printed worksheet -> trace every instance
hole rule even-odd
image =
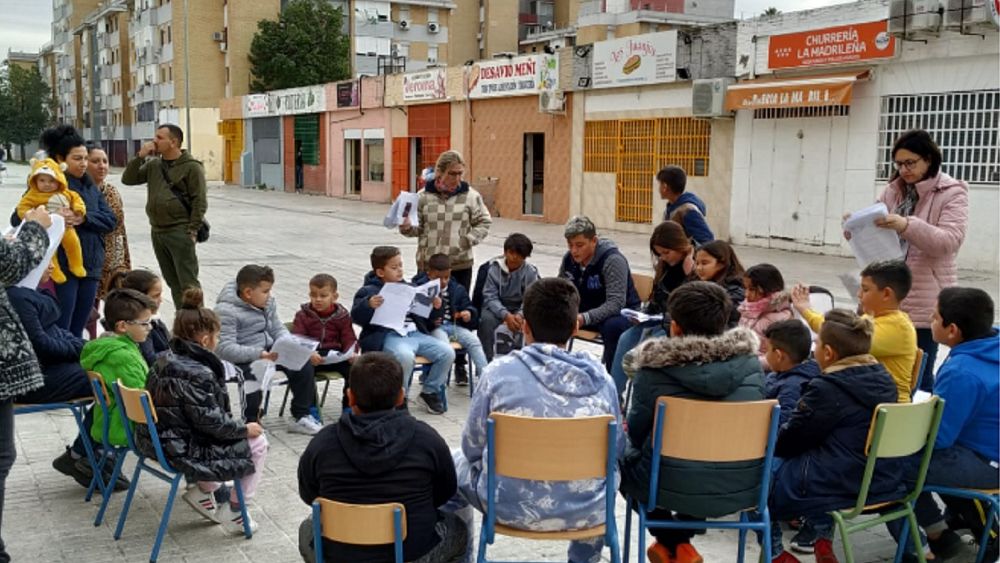
[[[270,351],[278,354],[276,362],[279,365],[295,371],[301,370],[309,360],[318,346],[318,341],[301,336],[289,334],[280,338],[274,342]]]
[[[406,192],[401,192],[397,198],[393,203],[383,221],[384,226],[391,228],[397,227],[403,224],[407,218],[411,226],[415,227],[419,226],[419,222],[417,208],[419,197],[418,193]]]
[[[885,217],[889,214],[885,204],[880,202],[855,212],[848,217],[843,226],[844,230],[850,233],[851,237],[849,243],[860,267],[863,268],[876,261],[900,259],[904,257],[902,246],[898,234],[892,230],[875,226],[875,220]]]
[[[329,365],[339,363],[348,360],[356,355],[357,343],[355,343],[347,350],[343,352],[339,352],[334,350],[330,350],[323,359],[323,365]]]
[[[410,313],[423,318],[428,318],[433,307],[433,301],[440,293],[440,284],[439,280],[429,280],[428,282],[417,287],[411,304],[409,310]]]
[[[375,309],[371,320],[372,324],[392,329],[403,336],[407,334],[404,327],[405,319],[418,289],[406,283],[388,283],[383,286],[378,295],[383,297],[383,303]]]
[[[38,286],[44,273],[48,267],[60,244],[65,231],[65,223],[63,217],[55,214],[51,214],[52,224],[47,230],[49,241],[49,245],[41,262],[22,279],[15,286],[20,287],[33,289]],[[3,235],[6,236],[12,236],[16,238],[20,232],[20,227],[10,230]]]

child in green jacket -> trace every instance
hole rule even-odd
[[[131,289],[119,289],[111,292],[106,298],[104,309],[105,317],[102,322],[107,332],[103,336],[84,345],[81,356],[81,364],[84,369],[101,374],[109,390],[109,439],[113,446],[126,446],[127,441],[112,389],[114,382],[120,380],[127,388],[145,388],[148,366],[142,355],[138,344],[145,341],[151,329],[151,316],[156,305],[147,295]],[[95,409],[91,435],[99,443],[102,439],[104,416],[100,409]]]

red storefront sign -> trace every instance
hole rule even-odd
[[[896,49],[896,40],[888,34],[888,20],[879,21],[846,25],[788,34],[771,36],[769,41],[768,62],[769,69],[795,68],[848,63],[893,57]]]

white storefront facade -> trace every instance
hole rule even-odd
[[[728,90],[727,104],[735,113],[730,233],[734,243],[849,256],[849,249],[842,236],[841,219],[844,214],[871,204],[893,174],[890,151],[893,141],[903,130],[925,128],[936,140],[944,153],[943,171],[969,183],[970,215],[968,233],[957,260],[960,268],[997,272],[1000,252],[1000,71],[1000,48],[996,26],[978,25],[975,36],[942,27],[938,33],[923,33],[910,41],[889,35],[890,3],[876,0],[743,21],[739,27],[736,73],[739,81]]]

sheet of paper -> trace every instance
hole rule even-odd
[[[383,220],[383,225],[387,228],[392,229],[398,225],[396,222],[396,217],[398,213],[399,203],[399,199],[396,199],[391,205],[388,211]]]
[[[269,389],[274,378],[276,367],[274,362],[262,359],[258,359],[251,363],[250,367],[251,377],[244,382],[244,392],[248,394],[267,389]]]
[[[393,228],[402,225],[408,217],[411,226],[415,227],[419,226],[419,221],[417,209],[419,194],[410,192],[401,192],[397,198],[393,203],[384,219],[383,224],[388,228]]]
[[[329,365],[343,362],[348,360],[356,355],[357,343],[355,343],[347,350],[343,352],[338,352],[331,349],[323,359],[323,365]]]
[[[372,324],[389,328],[404,336],[407,335],[404,328],[405,318],[418,288],[404,283],[387,283],[382,288],[379,294],[384,300],[381,306],[375,309],[371,320]]]
[[[409,312],[417,316],[424,318],[428,318],[433,308],[433,301],[440,293],[440,284],[439,280],[431,280],[426,283],[415,288],[416,292],[409,308]]]
[[[637,310],[627,309],[621,309],[621,315],[641,323],[653,321],[663,321],[663,315],[661,314],[650,315]]]
[[[19,287],[34,289],[38,286],[45,271],[48,267],[60,244],[65,230],[65,223],[63,217],[53,214],[50,216],[52,220],[52,224],[47,230],[49,238],[49,246],[41,262],[20,281],[16,285]],[[15,236],[19,235],[20,227],[15,232]]]
[[[309,360],[316,349],[318,345],[318,341],[299,336],[290,334],[280,338],[274,342],[270,351],[278,353],[277,364],[295,371],[301,370]]]
[[[902,259],[904,255],[898,234],[891,229],[879,228],[874,224],[875,220],[887,216],[888,212],[886,205],[880,202],[851,214],[844,223],[843,228],[852,235],[849,243],[860,267],[863,268],[875,261]]]

